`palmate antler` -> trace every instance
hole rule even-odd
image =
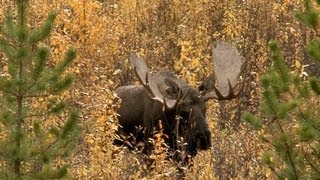
[[[149,70],[144,60],[136,54],[134,53],[130,53],[129,56],[130,63],[134,69],[135,73],[138,78],[140,82],[144,87],[150,98],[159,102],[163,104],[166,108],[171,109],[176,106],[179,102],[179,100],[183,98],[182,93],[180,90],[176,99],[169,99],[163,96],[159,90],[156,84],[155,84],[153,76],[149,73]]]
[[[242,58],[237,50],[232,44],[223,42],[218,42],[216,46],[212,50],[214,65],[214,70],[215,78],[217,82],[217,86],[213,85],[211,92],[202,97],[206,100],[212,99],[223,100],[227,100],[232,99],[238,96],[242,90],[244,86],[244,82],[238,82],[239,75],[242,73],[246,66],[246,60],[243,64],[241,60]],[[234,93],[234,88],[238,86],[240,83],[241,86],[238,93]]]
[[[211,86],[209,87],[202,87],[202,98],[206,101],[210,99],[225,100],[234,99],[232,98],[238,97],[244,86],[244,82],[238,82],[239,75],[242,73],[245,68],[247,60],[243,64],[241,60],[242,58],[237,50],[232,44],[223,42],[218,42],[216,46],[212,50],[213,54],[214,72],[214,77],[213,74],[208,77],[210,83],[207,83],[203,86]],[[130,53],[129,56],[130,63],[134,69],[135,72],[140,82],[144,87],[150,98],[159,102],[163,104],[166,108],[171,109],[173,108],[187,96],[188,92],[182,93],[181,89],[179,89],[179,93],[175,99],[169,99],[165,97],[160,91],[155,82],[155,78],[151,75],[145,61],[134,53]],[[238,93],[234,93],[234,89],[241,83]],[[166,80],[171,82],[175,86],[179,86],[168,78],[164,80],[165,85]],[[217,85],[215,85],[215,80]]]

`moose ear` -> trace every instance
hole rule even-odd
[[[169,96],[173,97],[177,97],[179,93],[180,88],[179,88],[178,84],[174,81],[168,78],[165,78],[164,81],[164,83],[168,86],[166,90],[166,92]]]
[[[214,87],[215,83],[215,76],[213,72],[212,74],[211,74],[203,80],[203,81],[198,88],[198,89],[201,93],[203,95],[208,93],[212,91]]]

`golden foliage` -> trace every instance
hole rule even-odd
[[[111,1],[99,0],[49,0],[45,1],[33,0],[31,8],[30,26],[34,26],[44,19],[50,10],[55,10],[59,13],[54,32],[46,42],[51,48],[52,64],[60,59],[67,47],[74,46],[78,51],[78,56],[71,69],[78,75],[75,85],[68,93],[61,95],[61,98],[68,98],[81,109],[81,120],[84,132],[74,155],[70,160],[70,176],[76,179],[156,179],[173,178],[176,174],[175,164],[165,159],[165,150],[162,146],[161,138],[155,138],[156,149],[151,157],[144,157],[141,153],[131,152],[124,148],[112,145],[113,135],[116,128],[116,115],[112,108],[113,91],[117,86],[130,83],[135,74],[128,70],[127,53],[133,50],[144,55],[149,66],[156,70],[163,68],[172,70],[186,78],[189,83],[195,86],[212,71],[211,46],[216,40],[229,41],[238,46],[244,58],[248,60],[248,80],[242,100],[224,105],[219,109],[219,104],[213,102],[209,104],[207,116],[210,127],[212,131],[213,149],[205,152],[200,152],[194,159],[194,166],[185,171],[187,178],[212,179],[218,178],[253,179],[272,178],[269,171],[262,167],[259,158],[264,147],[258,140],[258,134],[254,134],[240,123],[234,129],[232,124],[237,124],[239,117],[234,109],[236,103],[241,104],[240,108],[244,108],[254,111],[258,105],[259,95],[258,80],[268,65],[267,43],[271,38],[275,38],[283,44],[289,64],[303,72],[305,71],[303,49],[306,41],[316,33],[302,28],[293,17],[293,10],[301,6],[301,1],[260,1],[256,0],[248,1],[238,1],[234,0],[222,1],[198,0],[185,1],[179,0],[145,0],[141,1],[131,0]],[[0,23],[6,8],[13,8],[12,1],[0,1]],[[147,167],[150,159],[154,160],[152,167]],[[6,69],[0,61],[1,72]]]

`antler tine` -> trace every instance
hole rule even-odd
[[[146,85],[150,84],[149,83],[149,76],[147,71],[146,73]]]
[[[145,88],[147,93],[148,93],[149,97],[151,97],[156,100],[155,98],[156,96],[152,90],[151,89],[149,84],[149,80],[148,76],[149,78],[148,72],[146,72],[145,79],[145,84],[144,82],[136,71],[136,68],[133,69],[135,70],[137,77],[138,75],[138,78],[140,82]]]
[[[229,79],[228,80],[228,87],[229,91],[227,96],[225,97],[228,98],[234,98],[236,96],[233,90],[233,88]]]
[[[228,97],[230,94],[231,99],[232,98],[238,97],[243,90],[244,89],[245,81],[244,79],[243,81],[238,83],[232,87],[230,80],[228,78],[228,84],[229,90]],[[247,64],[247,59],[243,64],[240,71],[240,74],[242,74],[246,68]],[[240,84],[241,84],[240,89],[239,87],[238,93],[235,94],[234,92],[234,88],[238,86]]]
[[[226,100],[235,98],[239,96],[242,91],[244,87],[245,81],[242,82],[240,87],[237,93],[234,93],[234,88],[240,84],[241,83],[239,83],[232,87],[230,80],[228,78],[228,83],[229,91],[227,96],[222,96],[220,92],[219,91],[220,98],[219,96],[219,100]],[[217,89],[216,87],[215,89]]]
[[[240,75],[246,69],[247,61],[243,63],[241,61],[242,57],[235,47],[230,43],[222,42],[218,42],[216,47],[213,48],[214,71],[217,82],[217,88],[214,84],[212,88],[214,90],[203,97],[207,100],[210,99],[225,100],[232,99],[238,96],[242,90],[244,85],[244,80],[239,92],[235,94],[234,89],[240,84],[235,82],[237,82]]]
[[[228,83],[229,91],[227,95],[228,96],[223,96],[216,86],[213,86],[213,91],[214,89],[215,94],[209,94],[211,95],[206,98],[210,98],[220,100],[226,100],[231,99],[237,96],[240,93],[235,94],[233,90],[233,88],[229,79],[228,78]]]
[[[178,102],[177,100],[171,99],[166,99],[161,93],[156,85],[153,81],[153,78],[149,72],[148,68],[146,64],[143,59],[139,57],[134,53],[130,53],[129,58],[130,62],[133,67],[135,73],[138,78],[138,79],[145,89],[147,93],[150,98],[163,104],[164,104],[165,107],[170,109],[176,106]]]
[[[188,87],[187,91],[185,93],[181,98],[182,101],[185,100],[185,99],[189,93],[190,88]],[[182,96],[183,93],[181,89],[180,89],[179,94],[180,92]]]

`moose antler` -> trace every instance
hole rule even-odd
[[[149,70],[144,60],[136,54],[134,53],[130,53],[129,56],[130,63],[134,69],[135,73],[138,78],[140,82],[144,87],[147,93],[150,98],[159,102],[165,105],[166,108],[171,109],[176,106],[179,101],[180,98],[181,100],[181,94],[183,93],[179,92],[177,99],[169,99],[164,97],[159,90],[157,86],[154,82],[154,78],[153,77],[149,72]]]
[[[214,84],[212,87],[213,91],[203,96],[206,101],[210,99],[225,100],[232,99],[238,96],[242,90],[244,86],[244,81],[242,84],[238,93],[234,93],[234,88],[242,82],[238,82],[238,78],[245,68],[246,64],[246,60],[244,66],[241,60],[241,56],[237,50],[232,44],[223,42],[218,42],[216,46],[212,50],[214,62],[214,70],[215,78],[217,81],[217,88]]]

